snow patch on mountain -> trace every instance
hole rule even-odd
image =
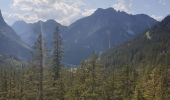
[[[151,36],[149,31],[145,33],[145,34],[147,38],[147,39],[151,40]]]

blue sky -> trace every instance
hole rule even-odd
[[[38,21],[39,20],[43,20],[54,19],[60,23],[66,25],[68,25],[78,19],[89,15],[94,12],[97,8],[105,8],[112,7],[116,9],[116,10],[125,11],[132,14],[139,14],[143,13],[155,18],[155,19],[160,20],[166,16],[170,14],[170,0],[0,0],[0,8],[5,19],[7,23],[11,24],[18,20],[24,20],[29,23]]]

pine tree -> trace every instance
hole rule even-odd
[[[38,74],[38,98],[39,100],[43,100],[43,74],[44,60],[44,46],[43,37],[42,33],[40,33],[34,46],[34,53],[33,57],[35,64],[37,68],[36,67]]]
[[[60,76],[59,72],[60,73],[61,66],[61,62],[63,55],[62,43],[62,39],[59,33],[59,29],[57,26],[56,31],[55,33],[54,31],[53,38],[53,55],[52,53],[53,58],[53,62],[52,67],[53,67],[53,71],[54,77],[53,75],[54,80],[57,80]]]

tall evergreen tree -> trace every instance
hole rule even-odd
[[[36,68],[38,73],[38,77],[37,75],[38,81],[38,98],[39,100],[43,100],[43,74],[44,60],[44,48],[43,37],[42,33],[40,33],[35,44],[34,49],[34,53],[33,58],[35,62],[35,64],[37,68]]]
[[[53,63],[52,65],[53,69],[53,76],[54,80],[57,80],[60,76],[59,72],[60,73],[61,66],[61,62],[63,55],[62,40],[62,39],[59,33],[59,29],[60,28],[56,27],[56,32],[54,32],[53,37],[53,51],[52,49],[53,55],[52,53],[53,57],[53,61],[52,59]]]

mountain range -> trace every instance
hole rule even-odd
[[[156,20],[144,14],[139,14],[135,15],[129,14],[125,12],[117,11],[112,8],[109,8],[105,9],[99,8],[91,15],[80,19],[68,26],[64,26],[58,23],[54,20],[48,20],[44,22],[43,21],[39,21],[35,23],[27,23],[23,21],[18,21],[13,24],[12,27],[16,33],[13,34],[17,34],[22,39],[16,39],[26,42],[29,46],[33,46],[39,32],[40,33],[41,31],[40,24],[42,24],[42,30],[46,39],[48,48],[51,48],[52,42],[52,35],[55,30],[56,26],[58,26],[60,30],[60,32],[63,38],[64,52],[64,57],[63,62],[69,64],[79,64],[80,62],[81,61],[85,59],[94,51],[100,54],[112,47],[116,47],[116,46],[126,42],[135,38],[142,34],[144,32],[151,28],[158,23]]]
[[[24,42],[25,41],[28,45],[33,46],[35,42],[37,37],[38,37],[38,34],[42,31],[49,46],[52,42],[52,36],[55,31],[56,27],[58,26],[60,30],[61,35],[64,37],[67,30],[67,27],[65,26],[63,26],[55,21],[56,20],[47,20],[46,22],[40,21],[39,21],[35,23],[27,23],[23,21],[18,21],[13,24],[12,27],[17,33],[21,38]]]
[[[145,31],[153,26],[157,23],[157,21],[150,17],[146,15],[142,14],[134,15],[128,14],[124,12],[117,11],[112,8],[104,9],[99,8],[91,15],[87,17],[81,19],[77,21],[70,25],[68,30],[69,34],[68,38],[66,38],[66,44],[65,42],[66,47],[65,56],[66,54],[65,61],[71,63],[75,63],[79,62],[83,59],[87,58],[94,51],[100,54],[106,50],[112,47],[114,47],[118,45],[134,38]],[[79,54],[79,56],[75,56],[75,55]],[[75,58],[73,60],[72,56],[73,57]]]

